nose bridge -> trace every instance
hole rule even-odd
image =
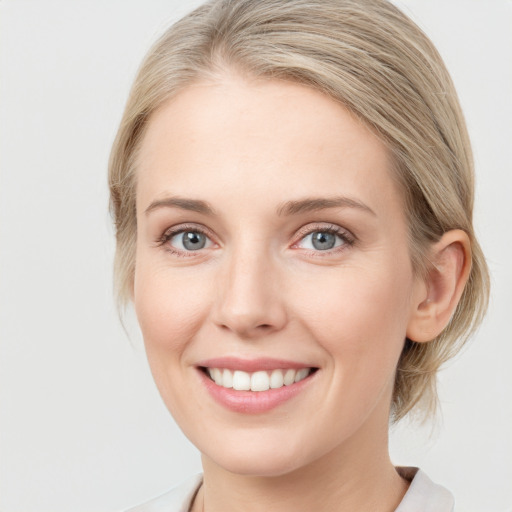
[[[286,321],[286,317],[283,297],[280,292],[279,284],[279,266],[270,253],[265,244],[257,243],[254,239],[239,244],[230,251],[229,255],[224,262],[225,268],[218,283],[217,314],[216,322],[220,326],[233,332],[242,337],[253,337],[281,329]]]

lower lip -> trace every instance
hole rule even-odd
[[[266,391],[238,391],[231,388],[225,388],[216,384],[202,370],[198,369],[201,378],[205,387],[212,397],[219,403],[228,409],[235,412],[249,414],[257,414],[267,412],[281,405],[290,400],[303,391],[310,383],[316,372],[311,373],[308,377],[296,383],[276,389],[270,389]]]

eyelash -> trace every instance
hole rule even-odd
[[[356,243],[356,237],[346,230],[334,224],[320,224],[312,225],[310,224],[298,231],[295,237],[297,241],[293,243],[291,247],[295,247],[308,236],[316,232],[326,233],[334,235],[340,238],[343,243],[339,246],[331,249],[323,250],[306,250],[308,254],[317,257],[322,257],[322,254],[331,255],[342,251],[352,246]],[[175,249],[167,243],[173,238],[181,233],[188,232],[200,233],[211,240],[212,236],[209,231],[197,225],[180,225],[167,230],[161,235],[157,241],[157,245],[164,247],[169,252],[179,257],[192,257],[196,255],[195,253],[201,251],[184,251]]]
[[[341,239],[342,243],[340,246],[325,250],[307,250],[308,255],[315,257],[323,257],[341,252],[352,246],[356,243],[356,237],[345,229],[333,224],[311,224],[299,230],[296,237],[299,240],[293,244],[292,247],[296,247],[301,242],[308,236],[316,232],[326,233],[334,235]]]
[[[211,233],[200,226],[196,225],[180,225],[169,229],[165,231],[157,241],[157,245],[161,246],[166,248],[164,249],[176,256],[181,257],[191,257],[195,256],[194,252],[200,252],[198,251],[183,251],[173,248],[168,242],[175,236],[185,232],[190,232],[199,233],[211,240],[212,238]]]

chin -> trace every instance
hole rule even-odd
[[[305,454],[301,448],[297,448],[297,445],[289,440],[285,443],[275,440],[266,440],[255,431],[254,435],[261,438],[256,442],[235,443],[227,445],[225,439],[217,445],[219,449],[212,449],[211,444],[202,452],[204,457],[214,464],[229,472],[240,475],[258,477],[276,477],[288,474],[310,463],[315,459],[314,454]]]
[[[257,477],[279,477],[291,473],[296,470],[301,466],[296,457],[279,456],[270,458],[259,456],[253,456],[249,457],[239,456],[228,457],[224,455],[216,459],[212,459],[213,463],[231,473],[239,475]]]

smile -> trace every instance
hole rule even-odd
[[[275,369],[270,371],[264,370],[249,372],[244,371],[218,368],[205,368],[206,372],[209,376],[217,385],[227,389],[233,389],[239,391],[245,391],[262,392],[271,389],[277,389],[297,383],[303,380],[307,377],[315,370],[314,368],[288,369]]]
[[[217,403],[231,411],[244,414],[261,414],[283,405],[298,396],[304,396],[306,389],[311,389],[319,372],[320,368],[292,361],[267,358],[260,358],[251,360],[229,357],[222,357],[200,361],[196,365],[196,369],[206,391]]]

